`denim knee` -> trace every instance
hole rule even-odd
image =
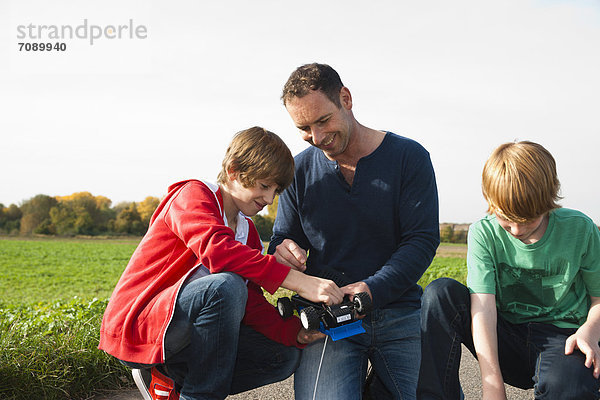
[[[432,309],[442,307],[449,304],[453,304],[462,303],[469,300],[469,293],[467,288],[459,282],[450,278],[439,278],[431,282],[425,289],[421,300],[423,312]]]
[[[247,287],[243,278],[234,273],[228,272],[213,274],[215,279],[213,284],[208,288],[223,304],[223,308],[229,312],[233,312],[240,318],[240,323],[245,313],[245,308],[248,294],[247,291]]]
[[[218,291],[221,297],[225,299],[230,299],[236,303],[244,302],[243,308],[244,307],[247,299],[247,287],[243,278],[235,273],[229,272],[223,272],[211,275],[214,279],[215,284],[211,285],[211,289]]]
[[[222,272],[198,278],[192,277],[189,281],[185,283],[179,296],[178,302],[186,312],[191,320],[194,320],[205,308],[217,305],[227,319],[236,320],[240,322],[244,315],[247,298],[247,288],[244,281],[239,275],[229,272]]]
[[[593,377],[592,370],[585,367],[584,363],[585,357],[582,353],[576,350],[574,354],[570,355],[563,355],[558,359],[554,359],[550,365],[546,365],[546,368],[538,366],[534,380],[536,383],[534,387],[536,399],[585,400],[596,400],[600,398],[599,385],[599,381]]]
[[[276,373],[274,373],[274,381],[279,381],[284,380],[291,376],[295,372],[299,365],[301,357],[301,350],[295,347],[284,347],[279,356],[277,361],[280,362],[276,363],[278,367]]]

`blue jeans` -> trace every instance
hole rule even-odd
[[[369,359],[379,380],[392,395],[394,399],[415,399],[415,395],[420,357],[420,335],[419,331],[420,311],[414,307],[393,309],[377,309],[362,320],[366,333],[335,341],[328,338],[317,386],[316,399],[323,400],[346,400],[361,399]],[[319,340],[306,347],[302,352],[300,365],[294,376],[295,399],[300,400],[312,400],[320,360],[325,340]]]
[[[173,318],[165,337],[166,367],[167,374],[181,387],[181,400],[223,399],[228,395],[248,390],[285,379],[293,373],[299,362],[300,350],[294,347],[288,347],[272,341],[251,328],[241,324],[245,311],[247,296],[247,289],[244,280],[236,274],[225,272],[199,277],[192,276],[185,282],[179,293]],[[128,363],[124,363],[132,367],[149,367]]]
[[[518,324],[511,324],[498,315],[497,324],[499,361],[504,381],[513,386],[524,389],[534,388],[535,399],[579,400],[600,398],[599,389],[599,381],[593,377],[592,370],[584,366],[585,357],[578,349],[571,355],[564,355],[565,339],[576,331],[576,329],[562,329],[549,324],[534,323]],[[447,278],[441,278],[431,283],[425,290],[422,300],[421,336],[422,340],[422,359],[417,394],[419,400],[440,399],[460,399],[462,395],[459,379],[459,371],[462,343],[475,356],[471,327],[470,296],[469,289],[457,281]]]

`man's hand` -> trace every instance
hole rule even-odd
[[[307,259],[306,251],[299,246],[292,239],[286,239],[276,247],[276,250],[273,254],[278,262],[288,266],[302,272],[307,268],[305,264]]]
[[[308,344],[313,342],[314,341],[324,338],[326,335],[321,332],[317,330],[306,330],[305,328],[301,328],[301,329],[298,333],[297,337],[297,341],[302,344]]]
[[[350,295],[350,300],[352,300],[355,293],[366,292],[368,293],[372,301],[373,299],[372,294],[368,286],[365,282],[361,281],[360,281],[342,287],[341,289],[344,294],[346,294]]]
[[[341,289],[343,293],[349,295],[350,301],[353,301],[354,294],[362,292],[367,292],[372,302],[372,295],[370,290],[367,284],[363,281],[359,281],[342,287]],[[363,319],[366,315],[360,315],[355,310],[354,314],[355,318],[359,319]]]

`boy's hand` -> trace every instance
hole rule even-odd
[[[341,303],[345,294],[342,291],[333,281],[312,276],[307,275],[292,268],[282,283],[281,286],[296,292],[302,297],[308,300],[319,303],[321,302],[329,305]]]
[[[305,328],[301,328],[297,336],[297,341],[302,344],[308,344],[325,337],[325,334],[317,330],[306,330]]]
[[[578,348],[586,357],[585,366],[590,369],[593,365],[593,375],[597,380],[600,376],[600,349],[598,345],[598,341],[593,339],[593,335],[589,331],[584,324],[583,326],[576,331],[576,333],[567,338],[565,345],[565,354],[567,355],[572,354],[575,348]]]
[[[344,294],[338,286],[332,281],[303,274],[304,276],[303,280],[304,282],[296,291],[300,296],[305,298],[314,302],[322,302],[328,305],[338,304],[342,302]]]
[[[276,259],[279,263],[283,264],[302,272],[307,268],[305,264],[307,259],[306,251],[299,246],[292,239],[286,239],[277,246],[274,255]]]
[[[586,356],[585,365],[588,369],[593,367],[593,375],[597,380],[600,376],[600,349],[598,345],[598,339],[600,336],[600,297],[590,296],[591,303],[586,322],[572,335],[567,338],[565,345],[565,355],[571,354],[576,347]]]

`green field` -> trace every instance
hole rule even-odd
[[[41,239],[29,240],[2,238],[0,242],[0,398],[17,400],[34,398],[57,399],[84,399],[96,390],[132,385],[129,371],[114,359],[97,349],[100,321],[109,296],[140,239],[107,240],[99,239]],[[419,282],[423,287],[438,277],[448,276],[464,282],[466,278],[465,245],[442,245],[431,266]]]
[[[83,299],[108,298],[140,239],[116,240],[83,240],[0,240],[0,286],[1,300],[10,303],[16,302],[21,303],[44,301],[69,300],[76,296]]]
[[[0,240],[0,399],[84,399],[94,390],[132,385],[129,372],[114,359],[97,349],[100,322],[110,294],[140,238],[124,240],[21,240],[6,239]]]

